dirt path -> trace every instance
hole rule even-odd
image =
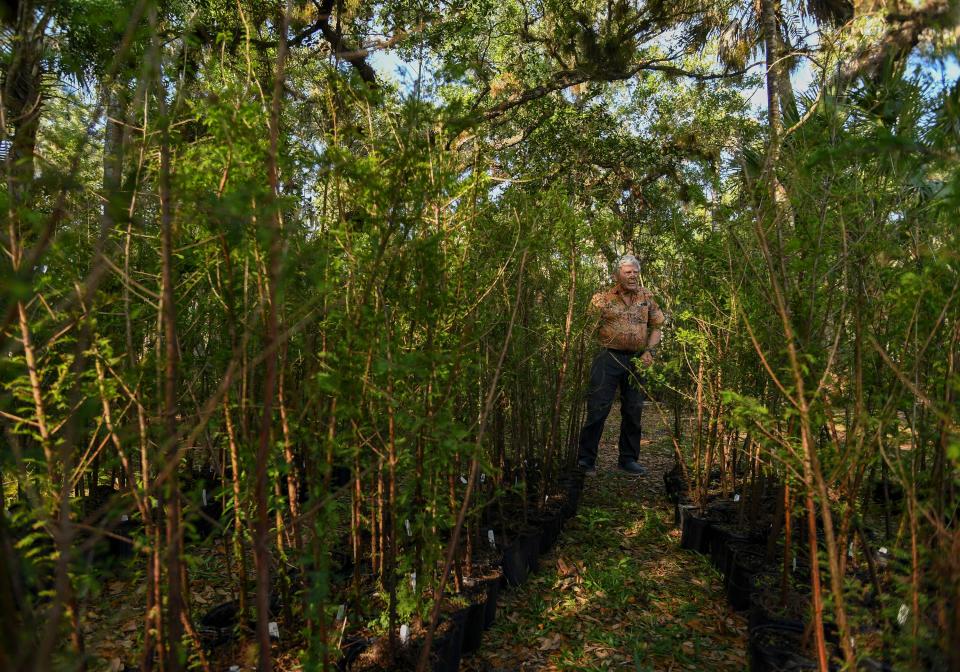
[[[679,549],[679,532],[673,529],[673,507],[664,498],[662,473],[673,464],[672,449],[653,412],[644,413],[646,439],[640,461],[649,469],[649,475],[639,479],[616,470],[616,431],[620,424],[615,410],[609,418],[601,447],[598,475],[588,479],[577,516],[569,521],[553,551],[540,559],[540,569],[524,586],[501,593],[497,622],[485,635],[482,650],[464,659],[460,670],[499,672],[523,670],[602,670],[625,669],[641,672],[666,670],[739,671],[746,669],[746,621],[727,607],[721,579],[704,556]]]

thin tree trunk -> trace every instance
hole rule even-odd
[[[563,389],[568,362],[568,355],[576,294],[577,276],[577,254],[575,245],[571,248],[570,263],[570,286],[568,292],[568,301],[563,340],[560,357],[560,364],[558,369],[548,438],[545,445],[547,452],[544,473],[541,477],[538,502],[541,507],[548,479],[552,476],[554,457],[558,451],[557,441],[563,396]]]
[[[233,495],[234,523],[233,546],[238,568],[238,582],[237,591],[239,603],[239,612],[238,619],[242,621],[247,611],[246,597],[247,577],[247,567],[243,541],[245,530],[243,523],[243,505],[240,473],[241,469],[238,444],[229,406],[229,394],[225,394],[223,401],[223,411],[229,447],[231,470],[231,482]]]
[[[159,110],[160,142],[160,164],[159,181],[161,252],[161,319],[163,326],[164,357],[163,382],[163,412],[166,435],[165,441],[168,479],[165,486],[166,540],[167,598],[166,627],[166,649],[165,672],[177,672],[183,668],[181,648],[182,644],[184,611],[181,516],[182,517],[177,468],[170,465],[179,459],[177,404],[178,366],[179,349],[177,339],[176,309],[174,293],[175,281],[173,262],[173,219],[170,186],[171,162],[169,140],[169,118],[165,99],[166,91],[162,84],[162,69],[157,45],[156,54],[158,72],[157,85],[157,98]],[[151,22],[156,28],[154,15]]]

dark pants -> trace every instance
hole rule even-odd
[[[595,358],[591,367],[587,404],[587,413],[585,423],[581,431],[578,458],[595,465],[601,435],[618,389],[621,397],[621,422],[619,440],[619,459],[621,463],[639,458],[641,423],[644,395],[640,387],[645,381],[638,375],[636,367],[632,360],[633,355],[603,349]]]

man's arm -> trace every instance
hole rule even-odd
[[[648,326],[650,330],[647,339],[646,349],[641,357],[641,361],[644,365],[649,366],[653,364],[653,357],[652,352],[660,342],[662,337],[662,333],[661,328],[665,321],[665,316],[655,300],[651,296],[650,300],[650,309],[648,313]]]

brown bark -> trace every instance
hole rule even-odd
[[[277,286],[280,278],[281,250],[281,222],[279,198],[279,128],[287,50],[287,36],[291,5],[286,1],[280,24],[277,63],[274,81],[270,120],[270,140],[267,160],[268,174],[272,197],[272,211],[268,219],[267,281],[268,287],[264,341],[266,350],[263,389],[263,407],[256,459],[255,478],[255,501],[256,507],[254,553],[257,577],[256,603],[257,607],[257,639],[259,646],[259,672],[272,672],[269,629],[270,559],[268,542],[269,530],[267,493],[268,489],[267,472],[272,433],[273,407],[277,384],[277,351],[279,343]]]
[[[176,308],[174,291],[175,277],[173,258],[173,215],[171,199],[171,162],[169,138],[169,119],[161,73],[157,81],[157,99],[159,111],[160,141],[160,168],[158,181],[160,206],[161,262],[161,317],[164,349],[163,388],[163,414],[166,437],[164,442],[166,461],[165,470],[169,475],[164,486],[163,504],[166,518],[166,553],[167,591],[165,672],[176,672],[183,669],[181,648],[185,603],[182,580],[184,569],[182,561],[183,549],[181,500],[176,463],[179,459],[177,393],[179,348],[177,339]],[[156,66],[160,69],[159,45],[156,49]]]

